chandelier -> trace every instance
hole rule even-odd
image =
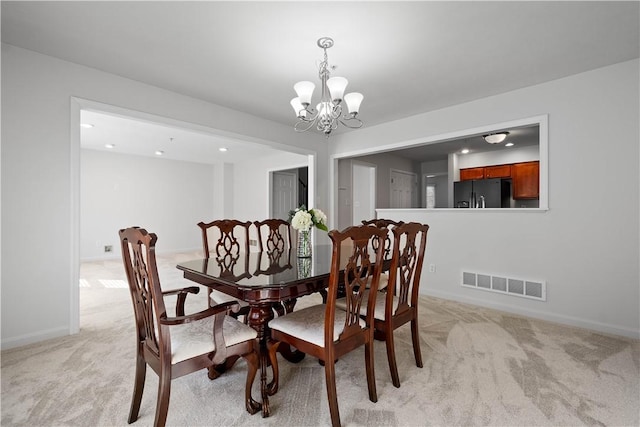
[[[324,59],[319,65],[319,76],[321,83],[321,98],[315,109],[310,107],[315,84],[309,81],[302,81],[295,84],[294,89],[298,96],[290,101],[298,119],[294,127],[297,132],[304,132],[310,129],[315,125],[317,130],[322,132],[328,137],[333,130],[337,129],[339,123],[353,129],[362,127],[363,123],[357,117],[360,105],[363,99],[363,95],[355,92],[344,95],[348,80],[342,77],[330,77],[330,70],[334,70],[335,66],[331,67],[328,62],[327,49],[333,46],[334,40],[328,37],[324,37],[317,40],[317,45],[324,50]],[[349,113],[343,115],[343,100],[347,107]]]

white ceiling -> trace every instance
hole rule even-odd
[[[146,2],[2,2],[2,42],[92,67],[292,126],[295,120],[289,101],[295,95],[292,86],[299,80],[317,81],[317,66],[323,51],[315,45],[318,37],[331,36],[336,45],[328,51],[330,64],[338,66],[333,75],[342,75],[350,80],[348,89],[365,94],[360,115],[365,127],[520,88],[638,57],[640,50],[639,2],[585,1],[541,2],[435,2]]]
[[[168,159],[210,164],[221,163],[233,163],[249,158],[270,156],[280,152],[267,146],[214,135],[209,133],[161,123],[141,120],[114,114],[85,110],[81,110],[81,124],[93,125],[91,128],[81,128],[81,144],[82,148],[134,155],[153,156]],[[158,156],[155,151],[162,151],[162,155]],[[219,151],[220,148],[227,148],[226,152]],[[107,148],[108,143],[115,146],[111,148]]]

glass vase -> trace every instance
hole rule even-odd
[[[310,230],[305,231],[301,229],[298,233],[297,256],[300,258],[307,258],[312,256],[311,234]]]
[[[309,257],[299,257],[297,260],[297,274],[299,279],[307,278],[311,276],[312,264],[311,265],[312,259]]]

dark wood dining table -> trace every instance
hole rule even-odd
[[[176,267],[183,272],[186,279],[225,293],[239,300],[245,301],[251,305],[247,323],[258,332],[258,349],[260,361],[260,380],[263,418],[270,415],[268,396],[277,393],[277,378],[273,378],[272,383],[267,383],[267,370],[269,365],[268,344],[270,337],[269,321],[275,317],[292,311],[298,298],[304,296],[323,291],[328,287],[331,258],[331,245],[315,245],[310,258],[297,258],[295,248],[281,252],[241,252],[237,254],[193,260],[179,263]],[[282,345],[277,349],[288,360],[295,362],[301,361],[304,355],[296,350]]]

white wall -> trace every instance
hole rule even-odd
[[[2,347],[6,348],[76,332],[78,328],[79,212],[80,187],[79,108],[76,99],[89,100],[121,108],[200,126],[222,133],[304,154],[318,154],[318,161],[326,164],[326,142],[323,136],[311,134],[297,134],[288,127],[196,99],[12,46],[2,44],[2,157],[1,162],[2,280]],[[325,201],[328,178],[326,168],[317,168],[317,199]],[[57,250],[50,250],[53,243]]]
[[[639,216],[639,142],[640,138],[639,121],[639,60],[633,60],[554,81],[361,130],[341,136],[330,154],[348,153],[430,137],[434,138],[457,131],[547,114],[549,118],[549,211],[401,210],[380,210],[378,216],[407,221],[421,221],[430,225],[426,264],[436,264],[436,273],[424,271],[421,293],[477,304],[617,334],[640,337]],[[460,285],[462,269],[543,280],[547,280],[547,302],[542,302],[464,288]]]
[[[307,166],[308,162],[307,156],[290,153],[285,153],[254,159],[247,159],[234,165],[233,191],[234,195],[234,211],[236,219],[253,221],[266,219],[270,217],[269,207],[270,181],[270,172],[278,170],[284,170]]]
[[[200,229],[195,225],[200,221],[209,221],[213,219],[214,191],[214,165],[128,155],[103,151],[82,149],[81,153],[80,238],[80,259],[85,260],[122,257],[117,230],[134,225],[140,226],[158,235],[157,252],[162,253],[201,249]],[[104,253],[104,245],[112,245],[114,252]]]

